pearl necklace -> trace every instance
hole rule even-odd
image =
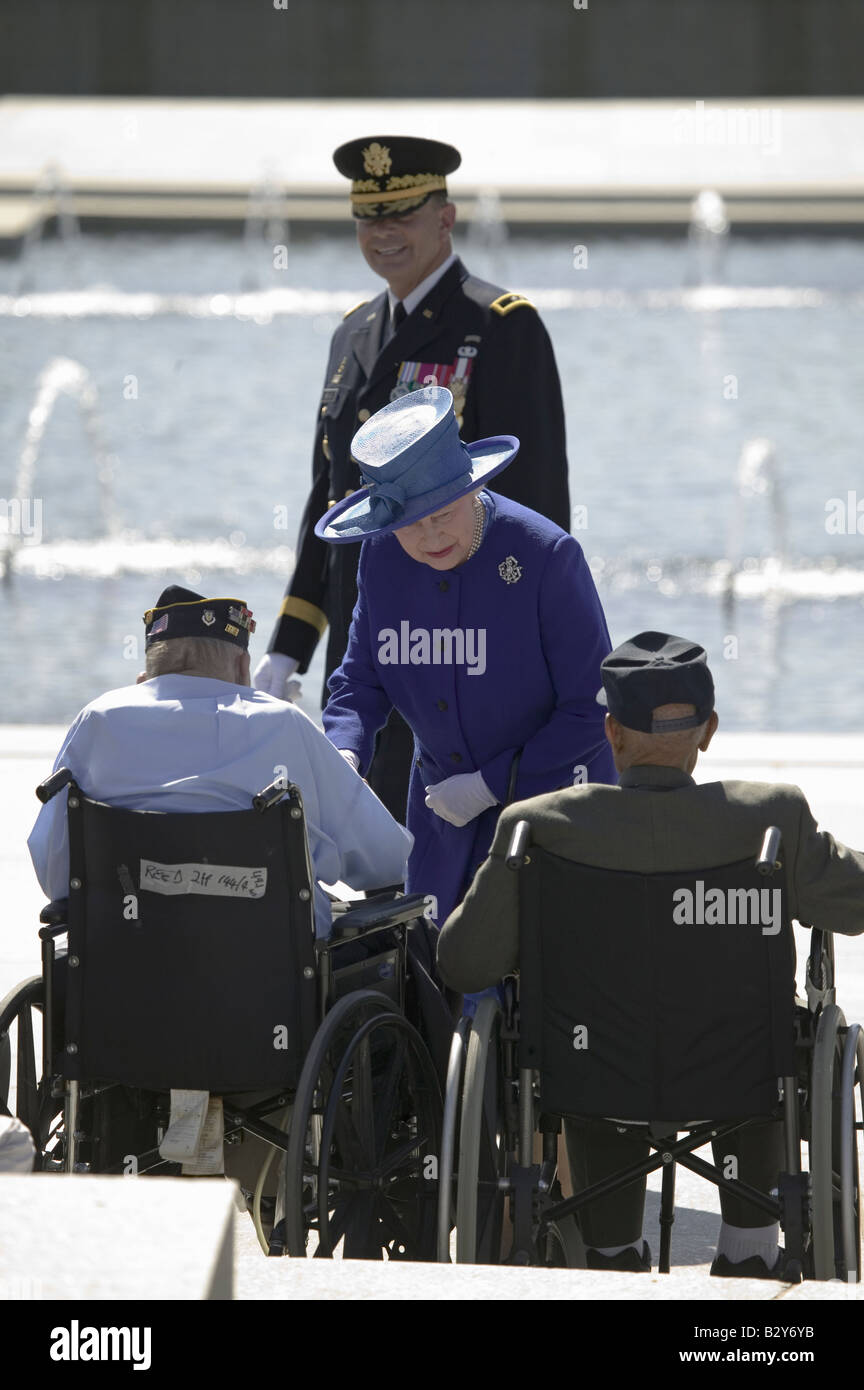
[[[479,496],[474,497],[474,524],[471,545],[465,560],[470,560],[480,547],[485,527],[486,515],[486,510]]]

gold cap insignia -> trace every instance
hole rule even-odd
[[[392,163],[389,149],[377,142],[373,142],[362,151],[365,172],[378,177],[389,173]]]

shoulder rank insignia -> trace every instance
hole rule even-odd
[[[343,321],[356,312],[360,308],[370,301],[361,301],[344,312],[343,316]]]
[[[518,307],[525,306],[532,308],[536,307],[526,298],[517,292],[507,292],[497,297],[491,304],[490,308],[500,315],[505,316]]]

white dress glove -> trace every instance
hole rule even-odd
[[[289,701],[295,700],[299,696],[301,688],[300,682],[291,680],[300,663],[295,659],[276,652],[266,653],[257,666],[252,678],[254,688],[277,698]]]
[[[425,804],[441,818],[454,826],[462,827],[478,816],[485,810],[497,804],[497,797],[490,791],[480,772],[453,776],[440,783],[427,786]]]
[[[353,767],[355,771],[359,771],[359,760],[358,756],[354,751],[350,750],[339,749],[338,751],[345,760]]]

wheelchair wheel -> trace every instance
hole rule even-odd
[[[501,1074],[498,1036],[502,1014],[497,1000],[488,996],[479,1001],[468,1037],[460,1133],[456,1207],[456,1263],[499,1263],[505,1197],[500,1181],[506,1170],[507,1156],[504,1129],[504,1082]]]
[[[50,1083],[41,1081],[37,1072],[37,1050],[41,1049],[42,1031],[43,987],[42,976],[38,975],[30,978],[8,994],[0,1005],[0,1113],[8,1115],[14,1113],[30,1130],[37,1147],[36,1169],[47,1169],[59,1166],[62,1143],[62,1099],[51,1097]],[[12,1095],[13,1057],[15,1082],[14,1111],[11,1103]]]
[[[550,1222],[545,1231],[545,1254],[543,1262],[546,1267],[557,1268],[586,1268],[585,1249],[574,1215],[557,1222]]]
[[[860,1201],[856,1122],[855,1087],[861,1088],[864,1075],[864,1041],[857,1025],[847,1031],[842,1011],[834,1004],[824,1007],[818,1019],[812,1066],[810,1159],[812,1198],[812,1244],[814,1277],[819,1280],[838,1279],[856,1281],[860,1278]]]
[[[437,1251],[437,1262],[450,1263],[450,1232],[454,1223],[453,1183],[455,1146],[459,1106],[462,1095],[462,1083],[466,1052],[466,1041],[472,1021],[464,1016],[459,1022],[452,1038],[447,1073],[444,1104],[439,1181]]]
[[[340,1000],[321,1025],[306,1060],[295,1097],[285,1176],[286,1241],[289,1255],[305,1256],[310,1235],[318,1238],[314,1255],[330,1258],[341,1244],[343,1258],[434,1259],[438,1153],[440,1148],[441,1098],[435,1071],[421,1037],[387,997],[372,991],[359,991]]]
[[[842,1246],[843,1274],[847,1282],[861,1282],[861,1239],[858,1134],[861,1124],[857,1117],[855,1099],[857,1084],[862,1118],[864,1120],[864,1033],[857,1023],[849,1028],[846,1036],[842,1061],[840,1106],[841,1154],[840,1172],[841,1184],[840,1217]]]

